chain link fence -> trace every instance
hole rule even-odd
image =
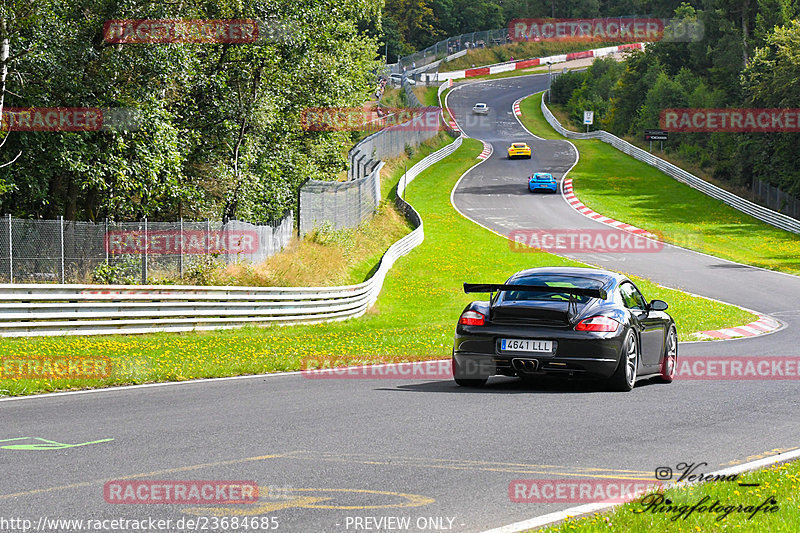
[[[438,108],[428,108],[417,116],[417,120],[386,128],[367,137],[354,146],[349,153],[348,181],[340,182],[310,180],[300,189],[299,232],[303,235],[326,223],[337,229],[349,228],[357,226],[372,215],[381,201],[380,182],[380,171],[384,160],[400,156],[410,147],[414,147],[438,135],[441,126]],[[405,82],[404,87],[409,107],[419,108],[423,107],[414,93],[411,85]]]
[[[378,161],[371,161],[375,163],[373,170],[367,175],[358,179],[342,182],[331,182],[311,180],[300,189],[300,234],[304,235],[320,225],[327,223],[337,230],[357,226],[373,214],[381,199],[380,186],[380,171],[383,165]]]
[[[166,278],[183,278],[185,274],[197,261],[211,256],[228,264],[239,262],[260,262],[281,250],[293,235],[294,216],[290,211],[283,219],[264,224],[254,224],[233,220],[225,224],[218,221],[191,222],[182,220],[174,222],[116,222],[108,221],[100,223],[59,220],[30,220],[13,218],[9,215],[0,220],[0,281],[8,283],[45,282],[75,283],[93,282],[99,266],[107,265],[116,269],[119,275],[133,283],[146,283],[150,280]]]
[[[399,59],[397,63],[390,66],[393,72],[399,73],[404,71],[420,69],[424,67],[433,68],[437,66],[439,61],[455,58],[465,54],[469,49],[493,47],[512,43],[507,27],[499,29],[467,33],[445,39],[423,50]]]
[[[783,213],[796,219],[800,219],[800,199],[789,194],[779,188],[757,178],[753,178],[752,191],[755,198],[758,202],[773,210]]]

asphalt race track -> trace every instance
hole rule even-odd
[[[292,374],[141,387],[0,401],[0,518],[49,519],[172,519],[172,531],[177,520],[216,516],[275,517],[278,531],[305,532],[364,531],[480,531],[569,507],[572,503],[511,503],[508,490],[511,480],[537,478],[619,478],[652,480],[655,467],[683,462],[708,462],[707,473],[728,464],[799,447],[797,381],[676,381],[671,384],[641,383],[630,393],[610,393],[580,384],[527,385],[509,378],[494,378],[481,390],[460,389],[452,381],[312,379]],[[561,178],[576,160],[569,142],[532,139],[510,112],[513,101],[546,87],[546,74],[467,84],[451,93],[448,103],[466,134],[493,143],[494,155],[466,175],[454,193],[455,206],[468,217],[504,235],[515,229],[556,228],[607,228],[574,212],[559,195],[532,195],[526,191],[525,178],[533,166]],[[627,272],[772,315],[788,326],[773,334],[745,340],[681,344],[679,355],[798,355],[796,333],[800,319],[800,279],[732,263],[669,246],[657,254],[575,254],[574,259]],[[257,504],[217,506],[109,504],[104,498],[104,483],[125,478],[140,480],[252,480],[262,488]],[[504,153],[511,140],[531,143],[534,160],[507,161]],[[482,121],[471,118],[471,108],[478,100],[488,103],[493,112]],[[378,520],[409,517],[409,527]]]

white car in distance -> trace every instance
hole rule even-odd
[[[476,103],[474,107],[473,108],[473,113],[478,114],[487,114],[489,111],[489,107],[484,103]]]

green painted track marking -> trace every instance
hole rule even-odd
[[[56,450],[83,446],[93,444],[107,442],[114,440],[113,438],[110,438],[87,442],[74,444],[63,443],[36,437],[17,437],[19,438],[1,439],[0,443],[24,440],[35,440],[40,442],[29,444],[13,444],[0,446],[0,449],[17,450],[33,450],[37,451],[42,450]]]

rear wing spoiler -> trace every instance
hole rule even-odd
[[[556,287],[541,285],[523,285],[501,284],[478,284],[464,283],[464,293],[493,293],[499,291],[549,292],[560,292],[569,294],[573,296],[586,296],[605,300],[608,292],[601,288]]]

